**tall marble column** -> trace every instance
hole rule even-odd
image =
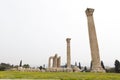
[[[90,8],[87,8],[85,12],[86,12],[88,23],[88,29],[89,35],[90,47],[91,51],[92,63],[92,67],[91,72],[105,72],[105,71],[101,66],[99,52],[98,44],[97,39],[95,27],[94,22],[93,15],[94,9]]]
[[[70,48],[70,42],[71,38],[67,38],[66,40],[67,44],[67,68],[71,68],[71,61]]]

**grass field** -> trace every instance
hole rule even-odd
[[[120,74],[112,73],[97,73],[83,72],[25,72],[11,71],[0,71],[0,79],[53,79],[68,80],[120,80]]]

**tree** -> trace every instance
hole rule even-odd
[[[65,63],[64,67],[67,68],[67,63]]]
[[[43,64],[43,68],[41,68],[45,70],[45,64]]]
[[[40,66],[39,69],[42,70],[43,68],[44,67]]]
[[[44,63],[43,68],[45,68],[45,64]]]
[[[91,60],[90,67],[90,71],[92,68],[92,62]]]
[[[84,70],[86,73],[87,71],[87,67],[85,65]]]
[[[103,61],[101,61],[101,65],[104,70],[105,70],[105,67]]]
[[[117,60],[115,60],[115,71],[116,73],[120,73],[120,62]]]
[[[24,63],[23,68],[30,68],[30,65],[29,64],[25,64]]]
[[[79,61],[79,69],[81,69],[81,65]]]
[[[6,69],[6,67],[5,66],[1,66],[0,64],[0,71],[5,71]]]
[[[77,62],[75,62],[75,66],[77,66]]]
[[[18,68],[19,66],[18,65],[14,65],[13,68]]]
[[[13,67],[9,64],[5,63],[1,63],[0,66],[0,71],[4,71],[12,68]]]
[[[20,64],[19,66],[22,67],[22,61],[21,59]]]

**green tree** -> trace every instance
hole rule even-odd
[[[75,66],[77,66],[77,62],[75,62]]]
[[[117,60],[115,60],[115,71],[116,73],[120,73],[120,62]]]
[[[25,64],[24,63],[23,68],[30,68],[30,65],[29,64]]]
[[[87,67],[85,65],[84,70],[86,73],[87,71]]]
[[[67,63],[65,63],[64,67],[67,68]]]
[[[19,66],[22,67],[22,61],[21,59],[20,64]]]
[[[45,64],[43,64],[43,68],[45,68]]]
[[[103,61],[101,61],[101,65],[104,70],[105,70],[105,67]]]
[[[9,64],[5,63],[1,63],[0,66],[0,71],[4,71],[12,68],[13,66]]]
[[[19,66],[18,65],[14,65],[13,68],[18,68]]]
[[[91,60],[90,67],[90,71],[92,68],[92,62]]]
[[[79,69],[81,69],[81,65],[79,61]]]
[[[39,69],[42,70],[43,68],[44,67],[40,66]]]

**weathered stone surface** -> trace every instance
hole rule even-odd
[[[71,38],[67,38],[66,40],[67,44],[67,68],[71,68],[71,59],[70,46],[70,42]]]
[[[76,66],[73,67],[73,72],[80,72],[80,69]]]
[[[18,69],[18,71],[27,72],[38,72],[42,71],[38,68],[28,68],[18,67],[17,71]]]
[[[94,9],[89,8],[88,7],[86,11],[85,11],[87,16],[88,24],[89,40],[90,42],[91,55],[92,59],[92,67],[91,72],[105,72],[105,71],[101,66],[99,52],[98,44],[97,39],[95,28],[93,16]]]
[[[59,68],[61,64],[61,57],[57,57],[57,54],[54,55],[56,56],[53,56],[49,57],[48,64],[48,68]],[[52,66],[51,64],[51,59],[53,62]]]
[[[49,57],[48,66],[49,69],[51,66],[51,60],[54,58],[52,57],[53,56]]]
[[[60,68],[61,62],[61,57],[58,57],[57,60],[57,67]]]
[[[56,53],[53,59],[53,67],[57,68],[57,55]]]

